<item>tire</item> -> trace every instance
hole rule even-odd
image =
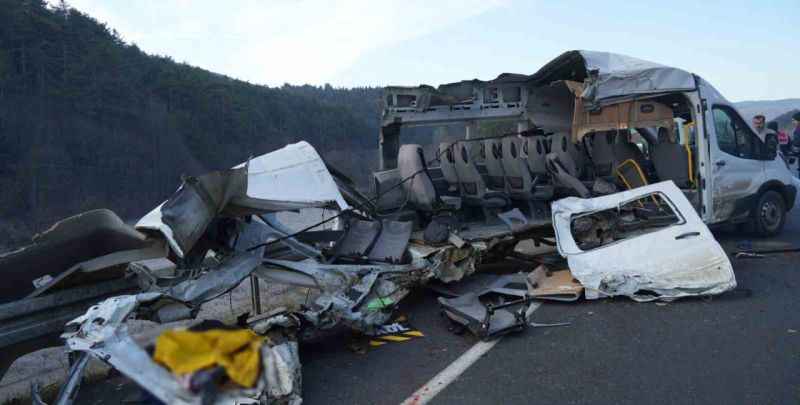
[[[754,208],[752,222],[755,233],[759,236],[766,237],[774,236],[780,233],[784,226],[786,219],[786,204],[781,194],[775,191],[770,190],[763,193],[759,198]]]

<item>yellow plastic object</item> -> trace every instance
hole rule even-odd
[[[634,188],[643,186],[649,184],[642,170],[636,161],[632,159],[627,159],[618,165],[615,170],[618,177],[621,179],[628,189],[632,189]],[[640,178],[641,184],[637,186],[633,186],[625,177],[621,170],[627,165],[631,165]]]
[[[695,183],[694,175],[693,170],[693,161],[692,152],[690,147],[688,143],[687,142],[684,146],[686,150],[688,159],[688,173],[690,182],[691,182],[693,186]]]
[[[627,159],[618,165],[615,169],[616,174],[623,182],[629,190],[638,187],[644,186],[649,184],[646,177],[643,172],[641,168],[635,160],[631,159]],[[634,186],[628,181],[622,172],[622,169],[626,166],[624,165],[629,165],[633,167],[636,173],[640,178],[641,184]],[[661,207],[658,201],[653,194],[651,195],[651,199],[652,199],[656,206]],[[639,202],[639,206],[643,207],[643,203]]]
[[[154,360],[162,364],[176,374],[186,374],[217,365],[222,366],[231,380],[243,387],[253,387],[260,373],[260,350],[264,337],[257,335],[249,330],[227,330],[215,329],[206,331],[170,330],[164,332],[157,338],[154,356]]]
[[[689,179],[693,186],[696,182],[694,177],[693,166],[693,158],[691,149],[690,144],[690,138],[691,130],[696,125],[692,122],[693,123],[687,123],[683,126],[685,136],[681,139],[681,143],[682,143],[687,152],[688,160],[688,171]]]

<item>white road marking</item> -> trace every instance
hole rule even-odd
[[[400,405],[422,405],[426,404],[449,385],[453,382],[478,360],[499,342],[501,338],[490,341],[481,341],[477,343],[465,352],[457,359],[411,395]],[[537,301],[532,303],[526,313],[528,317],[542,304]]]

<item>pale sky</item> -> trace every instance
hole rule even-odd
[[[438,84],[466,79],[491,79],[503,72],[530,74],[565,50],[580,49],[617,52],[689,70],[707,79],[731,101],[791,98],[800,98],[800,0],[752,1],[588,1],[448,0],[359,1],[271,0],[68,0],[69,4],[116,29],[127,42],[134,43],[147,53],[158,54],[249,82],[278,87],[284,83],[344,86]]]

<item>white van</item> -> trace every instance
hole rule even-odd
[[[428,215],[439,207],[474,208],[486,216],[516,206],[533,218],[547,219],[549,202],[567,195],[589,196],[614,192],[667,180],[674,181],[707,224],[750,223],[759,235],[773,235],[782,231],[787,211],[793,207],[797,190],[794,177],[777,151],[761,140],[733,105],[701,77],[686,71],[622,55],[590,51],[569,51],[554,59],[532,75],[503,74],[490,81],[463,81],[438,86],[386,87],[380,139],[380,170],[373,175],[379,208],[389,212]],[[421,126],[446,127],[447,131],[426,132],[414,131],[410,140],[402,129]],[[417,179],[421,171],[430,181]],[[509,131],[508,122],[516,125]]]

